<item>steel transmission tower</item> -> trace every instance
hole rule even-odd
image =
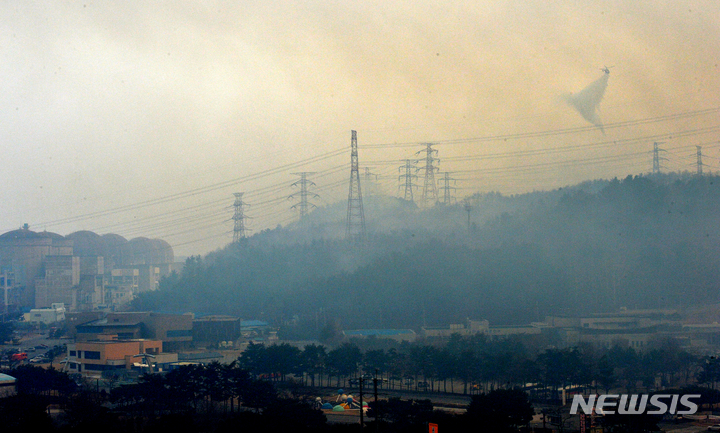
[[[378,195],[378,175],[371,172],[372,167],[364,167],[365,186],[366,192],[366,197]]]
[[[366,233],[365,223],[360,180],[357,141],[357,133],[353,130],[351,133],[351,169],[349,187],[347,215],[346,228],[346,239],[356,241],[364,241]]]
[[[293,187],[300,186],[300,202],[290,207],[293,209],[298,209],[300,217],[300,221],[302,222],[307,214],[310,207],[316,208],[316,206],[308,201],[308,195],[315,199],[320,197],[316,194],[308,191],[308,186],[315,186],[315,183],[309,180],[308,177],[316,172],[300,172],[291,174],[300,176],[300,179],[292,184]],[[295,194],[288,196],[289,200],[295,198]]]
[[[445,172],[444,177],[440,179],[443,183],[443,185],[441,188],[443,191],[443,204],[448,205],[452,204],[455,200],[450,191],[458,189],[450,185],[450,183],[456,184],[456,179],[451,178],[449,172]]]
[[[402,172],[404,169],[404,173],[398,177],[399,180],[404,179],[404,180],[398,187],[397,189],[404,188],[404,200],[409,201],[414,201],[413,193],[413,189],[418,187],[414,182],[413,184],[413,179],[417,179],[418,177],[416,173],[417,169],[415,165],[416,161],[408,159],[405,161],[405,165],[399,167],[399,171]]]
[[[700,146],[696,146],[697,150],[697,175],[701,175],[703,174],[702,151],[702,147]]]
[[[470,216],[471,212],[473,209],[468,199],[465,199],[464,202],[464,210],[467,212],[468,216],[467,220],[468,230],[472,229],[471,228],[471,223]]]
[[[426,149],[419,151],[415,154],[425,152],[425,166],[420,169],[424,171],[424,183],[422,195],[422,205],[428,208],[431,204],[435,204],[439,199],[434,174],[439,169],[435,164],[436,160],[439,164],[439,159],[436,158],[437,150],[432,149],[432,143],[426,143]]]
[[[236,243],[242,239],[246,237],[245,219],[244,210],[245,203],[244,203],[242,198],[244,193],[240,192],[238,193],[234,193],[235,198],[234,207],[234,213],[233,218],[234,222],[233,237],[233,242]]]
[[[659,148],[659,144],[663,144],[661,143],[655,142],[653,146],[653,174],[656,174],[660,173],[661,165],[660,160],[668,160],[665,158],[660,156],[660,152],[665,152],[665,150]]]

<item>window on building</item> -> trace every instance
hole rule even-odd
[[[105,366],[103,365],[91,364],[85,364],[85,370],[101,371],[105,369]]]
[[[192,330],[168,330],[166,334],[168,338],[187,337],[191,337],[192,335]]]
[[[73,357],[77,356],[77,352],[75,350],[71,350],[70,352],[69,350],[69,356],[73,356]]]
[[[100,359],[101,355],[99,351],[85,351],[84,354],[85,359],[91,359],[96,360]]]

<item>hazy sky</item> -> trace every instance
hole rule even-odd
[[[35,2],[1,1],[0,62],[0,143],[3,163],[0,229],[11,230],[27,222],[32,228],[65,234],[82,229],[131,237],[161,237],[172,244],[177,255],[203,254],[232,240],[232,192],[244,192],[254,232],[296,220],[288,199],[298,171],[313,172],[320,206],[347,199],[350,130],[358,130],[361,171],[366,166],[379,175],[382,191],[396,196],[398,167],[427,143],[435,141],[441,168],[458,180],[458,198],[477,192],[499,191],[506,194],[555,188],[585,180],[649,172],[653,141],[663,142],[666,170],[694,170],[696,145],[702,145],[706,170],[720,170],[720,1],[703,1],[453,1],[177,1]],[[599,114],[606,131],[604,135],[564,101],[602,76],[604,66],[612,66]]]

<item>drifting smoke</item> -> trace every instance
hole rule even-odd
[[[598,113],[598,108],[607,87],[609,74],[605,73],[603,76],[590,84],[578,93],[567,95],[566,100],[571,105],[581,114],[584,119],[596,126],[604,133],[604,128]]]

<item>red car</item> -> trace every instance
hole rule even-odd
[[[18,361],[27,360],[28,358],[27,353],[24,352],[11,355],[10,361]]]

